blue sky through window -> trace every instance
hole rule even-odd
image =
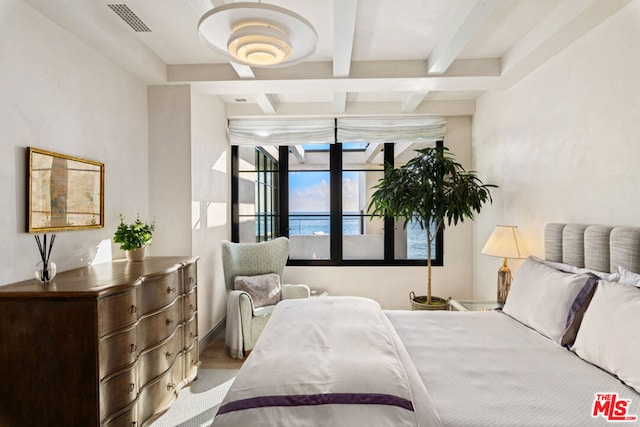
[[[330,210],[330,174],[326,171],[306,171],[302,172],[289,172],[289,200],[290,212],[299,213],[328,213]],[[359,210],[357,204],[359,199],[358,195],[359,187],[359,172],[345,172],[343,174],[343,211],[348,212],[355,212]]]
[[[306,171],[302,172],[289,172],[289,200],[290,212],[301,213],[328,213],[330,210],[330,173],[327,171]]]
[[[329,151],[330,147],[330,144],[306,144],[301,147],[306,151]]]

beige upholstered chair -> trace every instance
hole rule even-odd
[[[289,254],[289,239],[285,237],[280,237],[269,241],[257,243],[235,243],[228,241],[222,241],[222,253],[223,267],[228,297],[226,335],[227,333],[226,346],[232,357],[240,358],[252,349],[266,324],[275,305],[255,307],[249,294],[233,289],[236,276],[253,276],[271,273],[278,274],[282,283],[282,276]],[[304,285],[281,285],[281,299],[305,298],[309,297],[310,293],[308,286]],[[238,342],[234,343],[231,337],[237,337]],[[239,311],[239,323],[237,315]]]

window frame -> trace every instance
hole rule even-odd
[[[384,259],[343,259],[342,198],[342,143],[335,143],[330,145],[329,151],[330,197],[330,258],[321,260],[305,259],[288,259],[287,265],[294,266],[427,266],[427,259],[395,259],[395,218],[384,218]],[[288,227],[289,219],[289,150],[288,146],[278,146],[279,158],[277,162],[279,181],[278,195],[279,210],[276,214],[279,219],[280,236],[289,237]],[[231,215],[232,221],[231,240],[239,243],[239,165],[238,146],[231,146]],[[437,232],[435,250],[432,266],[444,266],[444,226]],[[394,143],[384,143],[384,163],[394,165]],[[435,146],[443,146],[443,141],[437,141]]]

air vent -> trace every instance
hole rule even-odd
[[[247,102],[247,99],[245,98],[234,98],[235,102],[239,103],[243,103]]]
[[[152,32],[138,17],[127,5],[123,4],[108,4],[108,6],[136,32]]]

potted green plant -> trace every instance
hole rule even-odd
[[[404,220],[404,228],[409,222],[417,221],[421,229],[426,231],[427,243],[427,296],[415,296],[413,292],[409,293],[413,309],[446,309],[448,304],[444,298],[432,297],[431,265],[432,245],[440,229],[447,225],[463,222],[465,218],[473,219],[474,212],[478,213],[485,202],[492,201],[489,188],[496,185],[483,184],[473,171],[468,172],[454,160],[454,156],[445,146],[416,150],[417,155],[404,165],[396,169],[389,164],[385,164],[385,174],[374,188],[368,210],[375,217],[393,217],[397,220]]]
[[[143,222],[139,219],[139,214],[134,222],[130,224],[124,223],[125,216],[121,214],[119,216],[120,221],[113,238],[114,243],[120,244],[120,249],[124,251],[126,256],[129,261],[142,261],[146,255],[146,246],[151,244],[153,232],[155,231],[155,218],[151,223]]]

